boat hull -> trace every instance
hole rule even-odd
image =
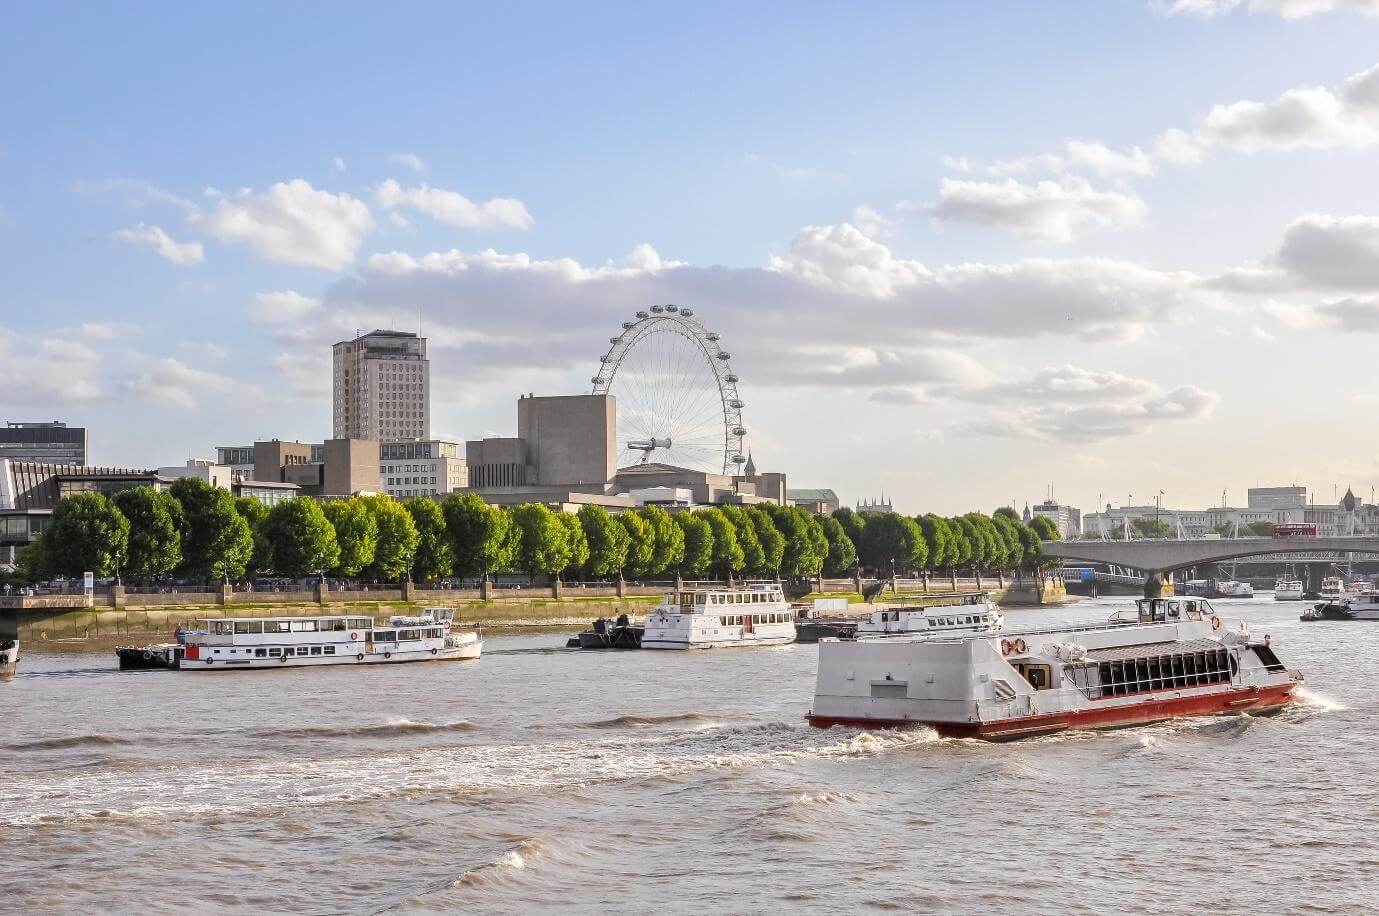
[[[643,638],[641,645],[642,649],[677,650],[723,648],[742,648],[785,645],[795,642],[795,635],[792,633],[788,635],[756,638],[732,638],[702,641],[690,641],[682,639]]]
[[[1005,741],[1050,734],[1068,730],[1093,730],[1129,727],[1188,717],[1239,714],[1259,715],[1278,712],[1293,702],[1298,683],[1291,682],[1277,686],[1240,688],[1185,697],[1149,698],[1139,702],[980,722],[925,721],[818,716],[811,713],[806,717],[810,724],[820,728],[839,726],[867,729],[931,727],[943,737],[974,738],[995,741]]]

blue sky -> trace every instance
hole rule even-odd
[[[1379,100],[1359,77],[1379,63],[1379,9],[1367,0],[1127,0],[1090,3],[665,6],[451,5],[97,9],[53,4],[12,11],[0,47],[6,94],[0,138],[0,410],[6,418],[61,417],[90,426],[95,461],[144,466],[174,462],[259,436],[317,439],[328,434],[327,346],[359,324],[413,324],[418,307],[435,342],[435,431],[461,438],[512,431],[516,391],[580,391],[618,322],[634,308],[675,295],[722,332],[742,376],[757,463],[853,499],[887,489],[910,511],[955,511],[1041,496],[1048,481],[1073,502],[1162,489],[1189,505],[1261,482],[1371,487],[1379,476],[1364,452],[1313,447],[1375,412],[1368,375],[1379,282],[1364,265],[1379,248]],[[822,438],[800,413],[826,421]]]

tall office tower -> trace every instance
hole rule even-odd
[[[426,355],[426,338],[410,332],[375,330],[355,339],[336,343],[333,348],[333,437],[337,439],[358,439],[388,441],[430,439],[429,402],[429,361]]]

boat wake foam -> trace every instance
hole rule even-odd
[[[1342,703],[1313,689],[1301,687],[1295,691],[1295,696],[1301,704],[1316,710],[1326,712],[1344,711],[1350,708]]]
[[[414,722],[405,718],[387,723],[355,726],[306,726],[286,729],[270,728],[255,729],[251,734],[263,737],[288,738],[298,737],[305,738],[389,737],[429,733],[461,731],[465,732],[477,730],[478,726],[467,720],[444,723]]]
[[[630,774],[653,774],[657,780],[721,768],[791,767],[809,760],[836,760],[871,756],[923,746],[942,740],[930,729],[876,733],[824,731],[801,724],[765,723],[754,726],[672,733],[637,732],[552,742],[454,745],[357,754],[325,759],[297,754],[250,762],[162,765],[144,768],[113,779],[108,771],[69,773],[40,771],[11,780],[12,792],[0,797],[0,822],[15,825],[57,823],[99,817],[184,817],[188,815],[241,813],[269,806],[360,802],[416,793],[466,793],[565,790],[627,780]]]
[[[495,861],[484,864],[464,872],[451,882],[451,888],[458,888],[489,884],[509,877],[515,872],[523,871],[544,846],[539,839],[529,838],[521,841]]]
[[[663,715],[659,716],[623,715],[610,719],[584,723],[583,727],[605,729],[634,728],[683,722],[697,722],[708,721],[712,717],[696,712]]]

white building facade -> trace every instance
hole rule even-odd
[[[467,463],[461,455],[463,447],[460,443],[446,440],[380,442],[380,476],[384,492],[397,498],[407,498],[415,496],[441,496],[468,486],[469,481]]]
[[[430,438],[429,364],[425,338],[410,332],[376,330],[352,340],[336,343],[333,348],[333,438],[373,439],[381,442],[403,440],[426,440]]]

